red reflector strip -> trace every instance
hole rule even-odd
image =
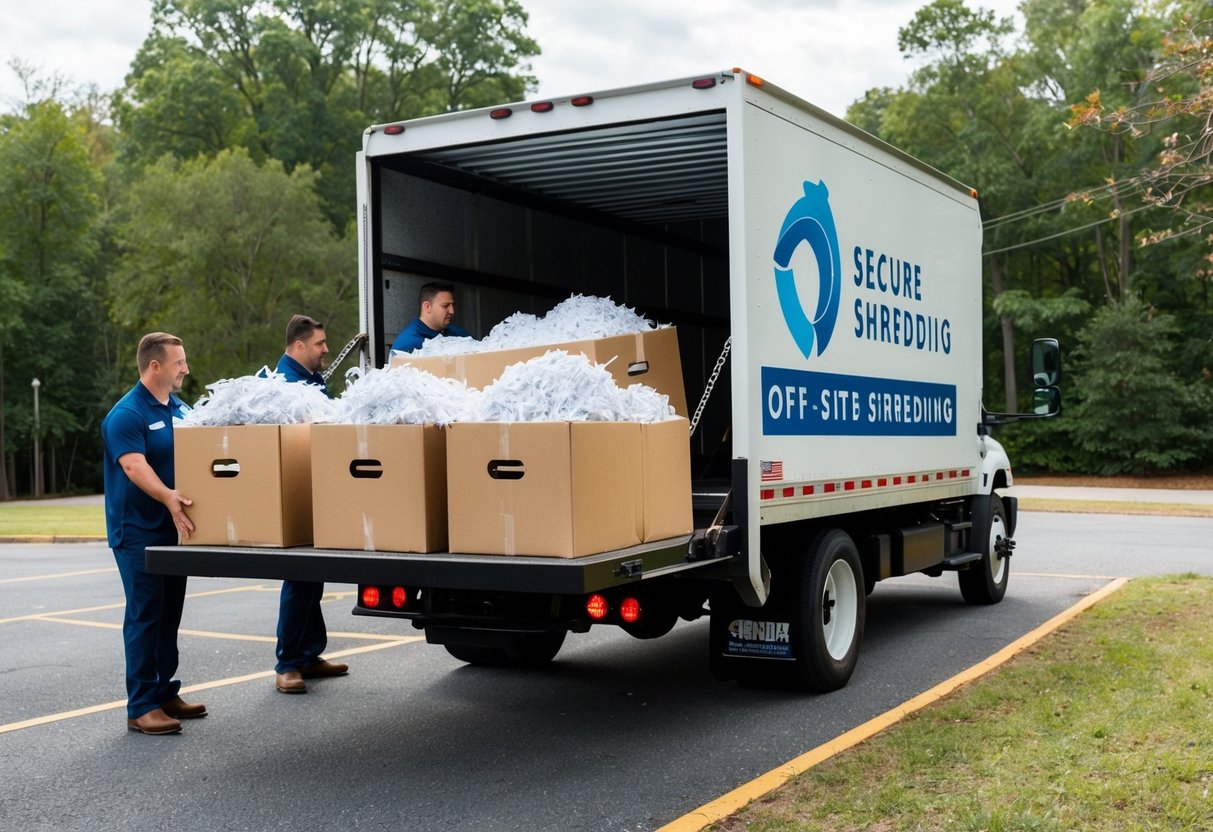
[[[554,109],[554,104],[551,102],[537,102],[530,106],[531,111],[538,113],[548,112]]]
[[[571,99],[570,102],[573,106],[580,107],[592,104],[594,100],[592,96],[579,96]]]
[[[863,480],[861,483],[861,488],[866,489],[871,488],[873,484],[872,480]]]
[[[802,495],[810,495],[814,494],[814,486],[810,485],[807,485],[802,487]]]
[[[692,82],[692,87],[695,89],[708,89],[714,87],[716,84],[716,78],[705,78],[703,79],[698,79]]]
[[[958,472],[954,470],[948,473],[948,476],[950,479],[955,478],[958,476]]]
[[[836,489],[836,483],[825,483],[823,486],[824,493],[833,493]]]
[[[499,109],[493,110],[490,113],[490,118],[495,119],[502,119],[507,118],[512,115],[512,111],[508,108],[503,108]]]
[[[855,489],[856,483],[853,481],[845,481],[844,484],[844,491],[851,491]]]
[[[894,486],[901,485],[902,481],[902,477],[894,477],[893,480],[893,484]]]
[[[970,476],[970,470],[966,469],[961,472],[961,476],[966,478]]]
[[[782,491],[782,497],[791,497],[795,496],[795,487],[785,487]]]
[[[775,495],[774,489],[762,489],[760,492],[760,499],[765,500],[769,499],[773,499]]]
[[[383,130],[384,133],[390,135],[397,135],[403,133],[405,129],[403,125],[388,125]]]

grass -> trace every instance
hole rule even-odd
[[[70,506],[6,505],[0,503],[0,537],[105,536],[104,507],[98,505]]]
[[[1124,830],[1206,830],[1213,826],[1213,578],[1186,575],[1136,580],[999,669],[861,745],[823,763],[711,828],[717,832],[897,832],[901,830],[957,830],[961,832],[1054,832]]]
[[[1183,502],[1167,503],[1137,502],[1133,501],[1077,500],[1047,498],[1020,498],[1018,502],[1020,511],[1043,511],[1067,513],[1090,513],[1111,514],[1204,517],[1213,517],[1213,506]]]

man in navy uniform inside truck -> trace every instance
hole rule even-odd
[[[470,337],[470,333],[459,326],[452,323],[455,311],[454,288],[451,284],[431,282],[422,286],[419,292],[419,317],[400,332],[392,345],[392,351],[411,353],[419,349],[425,341],[440,335],[447,335],[455,337]]]
[[[348,673],[347,664],[330,662],[320,657],[327,644],[327,633],[321,609],[324,583],[286,580],[282,585],[277,635],[275,681],[276,689],[283,693],[307,693],[305,678],[339,676]],[[289,381],[317,385],[327,394],[327,386],[321,372],[324,357],[329,352],[323,324],[307,316],[294,314],[287,326],[285,351],[275,370]]]

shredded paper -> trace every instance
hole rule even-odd
[[[320,387],[314,385],[288,382],[283,375],[263,369],[264,376],[252,375],[217,381],[207,386],[209,394],[200,398],[192,411],[182,420],[185,425],[210,426],[253,424],[290,424],[333,421],[334,405]]]
[[[559,304],[541,318],[528,313],[514,313],[496,325],[484,339],[440,336],[428,340],[412,355],[425,356],[451,355],[539,346],[637,333],[654,329],[656,325],[638,314],[634,309],[615,303],[609,298],[574,295]]]
[[[336,402],[337,421],[359,424],[432,424],[445,425],[464,418],[475,409],[480,393],[460,381],[437,377],[427,372],[407,366],[390,369],[375,369],[347,387],[341,398]]]

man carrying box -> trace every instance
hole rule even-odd
[[[305,678],[341,676],[349,672],[347,664],[325,661],[321,655],[327,645],[327,633],[321,609],[324,583],[286,580],[282,585],[276,649],[275,686],[279,692],[291,694],[307,693]],[[290,382],[298,382],[318,386],[327,393],[327,386],[321,372],[324,357],[328,352],[326,336],[322,323],[304,315],[293,315],[286,329],[286,349],[275,370]]]
[[[452,323],[455,311],[454,288],[452,284],[431,282],[422,286],[419,292],[419,317],[399,333],[392,345],[392,351],[411,353],[420,348],[425,341],[444,334],[456,337],[470,337],[470,333],[459,326]]]
[[[190,409],[176,395],[189,371],[181,338],[157,331],[144,336],[137,348],[138,383],[114,405],[102,422],[104,495],[108,542],[115,555],[126,598],[123,631],[125,647],[128,729],[146,734],[157,735],[181,732],[181,719],[205,717],[208,709],[202,704],[186,704],[178,694],[182,683],[175,679],[179,658],[177,639],[185,595],[186,577],[151,574],[145,571],[145,549],[149,546],[177,545],[179,539],[188,539],[194,527],[184,510],[192,502],[175,489],[174,422]]]

